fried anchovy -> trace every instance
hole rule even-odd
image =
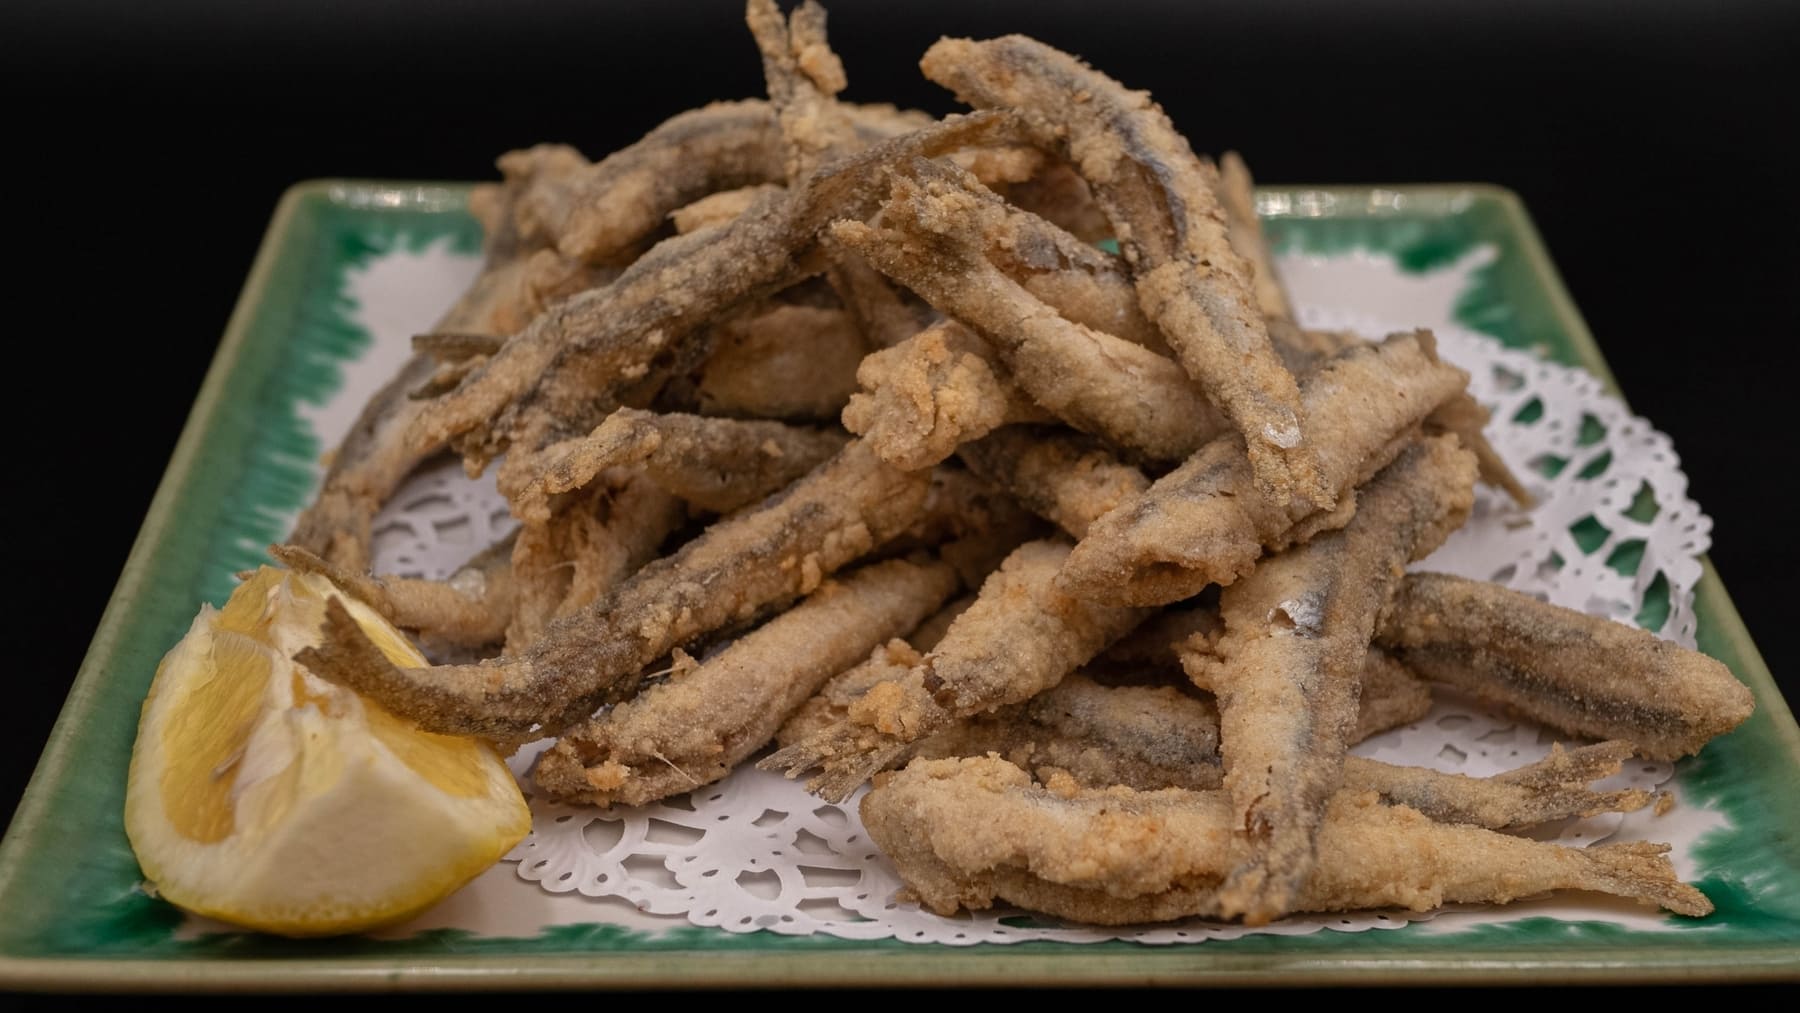
[[[1037,403],[1073,426],[1157,460],[1181,460],[1223,429],[1222,418],[1177,364],[1149,349],[1067,320],[993,265],[982,250],[983,216],[993,211],[991,204],[973,192],[979,183],[942,165],[913,160],[906,168],[911,177],[896,177],[878,226],[848,220],[831,226],[830,239],[850,247],[940,310],[986,335],[1004,355],[1015,380]]]
[[[518,656],[541,636],[550,622],[585,608],[656,557],[662,544],[688,519],[684,501],[647,475],[621,472],[612,481],[595,484],[562,498],[542,522],[527,522],[519,531],[512,554],[512,571],[516,589],[513,615],[506,629],[505,654]]]
[[[823,772],[808,783],[808,789],[830,800],[840,800],[908,749],[910,744],[975,713],[1028,699],[1056,683],[1136,625],[1146,614],[1143,610],[1115,607],[1072,599],[1054,589],[1054,575],[1069,551],[1065,543],[1038,540],[1019,547],[983,585],[975,603],[952,623],[943,640],[902,678],[873,687],[850,707],[846,722],[769,756],[759,766],[793,775],[819,767]]]
[[[875,685],[904,677],[910,669],[921,661],[929,645],[916,646],[896,638],[874,648],[867,658],[829,679],[786,720],[776,734],[775,740],[779,746],[786,747],[802,742],[816,734],[827,731],[848,720],[848,708]]]
[[[365,405],[334,454],[313,502],[299,515],[288,541],[353,572],[367,570],[373,518],[417,464],[441,448],[443,440],[416,442],[407,437],[414,420],[426,409],[410,395],[433,379],[439,367],[430,354],[414,354]],[[501,158],[505,181],[501,186],[478,189],[470,198],[487,224],[484,268],[459,301],[439,322],[438,330],[492,334],[506,332],[535,307],[523,305],[518,277],[532,251],[510,226],[510,207],[520,191],[537,180],[564,176],[581,162],[571,148],[541,146]]]
[[[1077,673],[1026,703],[974,718],[919,742],[911,758],[931,759],[996,753],[1045,780],[1060,771],[1088,789],[1122,785],[1144,791],[1172,788],[1211,790],[1222,787],[1223,773],[1218,754],[1218,715],[1213,703],[1165,686],[1104,686]],[[1387,803],[1408,806],[1439,822],[1470,824],[1490,829],[1520,829],[1565,819],[1642,809],[1655,798],[1644,790],[1594,791],[1590,783],[1617,774],[1632,751],[1630,743],[1608,742],[1567,751],[1558,746],[1542,761],[1485,779],[1349,756],[1344,759],[1343,787],[1377,792]],[[1369,711],[1386,709],[1383,684],[1368,677],[1379,668],[1365,666],[1360,721],[1351,742],[1362,741]]]
[[[1428,684],[1385,650],[1378,647],[1371,647],[1366,655],[1361,672],[1361,686],[1356,727],[1351,742],[1359,742],[1387,731],[1423,719],[1431,709],[1432,699]]]
[[[766,183],[780,183],[785,177],[785,151],[773,108],[761,99],[714,103],[673,116],[638,141],[576,171],[536,181],[522,195],[515,215],[520,233],[529,240],[555,247],[565,256],[594,264],[619,259],[656,232],[668,214],[713,192]],[[880,105],[852,108],[857,136],[866,144],[926,126],[928,117]]]
[[[1426,432],[1455,432],[1465,447],[1477,454],[1482,482],[1505,491],[1523,509],[1533,505],[1533,498],[1486,438],[1484,429],[1489,419],[1488,412],[1465,391],[1440,405],[1426,418]],[[1304,378],[1347,349],[1367,343],[1359,336],[1351,332],[1307,330],[1287,319],[1271,317],[1268,322],[1271,341],[1284,362],[1295,376]]]
[[[1121,462],[1102,445],[1088,437],[1048,427],[1008,425],[960,448],[959,457],[975,472],[1012,494],[1025,508],[1057,525],[1077,539],[1084,537],[1094,520],[1148,489],[1151,481],[1139,470]]]
[[[575,296],[550,308],[450,392],[425,405],[408,425],[412,446],[436,446],[456,436],[467,461],[477,466],[513,446],[530,453],[555,440],[588,431],[621,404],[621,391],[643,378],[699,325],[731,307],[778,290],[820,269],[811,255],[818,230],[832,218],[873,214],[881,194],[883,168],[901,158],[935,155],[954,148],[1012,135],[1017,126],[1005,116],[974,116],[949,119],[828,164],[782,195],[768,196],[723,226],[661,241],[608,286]]]
[[[1251,273],[1251,280],[1257,306],[1264,318],[1291,319],[1293,315],[1290,303],[1274,267],[1255,206],[1253,179],[1243,158],[1236,151],[1227,151],[1222,158],[1218,175],[1220,204],[1225,214],[1230,245],[1244,260]]]
[[[1217,788],[1221,782],[1216,711],[1212,704],[1169,686],[1105,687],[1078,672],[1025,702],[971,717],[922,740],[899,762],[996,753],[1029,770],[1062,771],[1083,785],[1101,787],[1120,785],[1149,790],[1170,787]]]
[[[1750,715],[1755,704],[1749,690],[1720,662],[1659,638],[1645,630],[1552,605],[1504,587],[1441,574],[1414,574],[1406,578],[1378,633],[1378,640],[1425,678],[1459,687],[1477,698],[1569,734],[1631,742],[1643,757],[1673,759],[1698,752],[1707,741],[1736,727]]]
[[[856,376],[867,348],[853,320],[842,309],[779,303],[758,312],[738,315],[716,325],[711,352],[694,379],[693,404],[700,413],[715,416],[835,421],[857,387]]]
[[[616,685],[634,685],[630,677],[669,650],[731,622],[749,620],[765,607],[811,592],[830,574],[909,527],[919,516],[928,486],[927,474],[898,472],[854,440],[839,454],[767,502],[714,523],[679,550],[644,567],[583,611],[557,620],[522,654],[469,665],[403,670],[391,665],[368,641],[339,602],[328,608],[325,644],[300,655],[309,669],[358,690],[431,731],[479,736],[503,743],[523,742],[589,716]]]
[[[1340,491],[1319,472],[1295,380],[1275,356],[1252,290],[1251,269],[1230,245],[1225,217],[1217,202],[1218,175],[1197,157],[1146,93],[1131,91],[1067,54],[1021,35],[991,40],[941,39],[920,60],[924,74],[975,107],[1016,109],[1083,174],[1114,227],[1123,254],[1133,270],[1140,303],[1210,400],[1232,420],[1245,442],[1259,489],[1268,497],[1329,510]]]
[[[1166,356],[1171,352],[1159,329],[1142,313],[1129,272],[1122,259],[1083,240],[1038,215],[1015,206],[984,187],[968,187],[970,193],[984,202],[980,223],[982,249],[990,262],[1032,295],[1070,321],[1136,343]]]
[[[1091,188],[1075,169],[1062,159],[1051,159],[1031,179],[1005,187],[1004,192],[1010,204],[1048,221],[1085,243],[1095,243],[1112,238],[1113,227],[1095,201]]]
[[[1473,504],[1474,458],[1448,438],[1433,438],[1409,447],[1358,493],[1355,514],[1345,527],[1261,562],[1252,573],[1224,590],[1219,603],[1225,629],[1209,653],[1184,656],[1218,696],[1226,780],[1240,830],[1240,860],[1218,895],[1226,914],[1260,925],[1290,912],[1312,866],[1315,838],[1327,799],[1340,787],[1343,760],[1356,719],[1359,678],[1378,617],[1409,562],[1433,551],[1466,517]]]
[[[516,532],[479,552],[444,581],[387,575],[373,576],[332,564],[308,550],[292,545],[271,546],[270,556],[291,569],[320,573],[376,610],[397,627],[418,633],[424,640],[462,649],[480,649],[500,642],[512,617],[517,589],[510,563]]]
[[[619,408],[588,436],[555,444],[534,457],[538,467],[529,477],[511,476],[503,466],[501,488],[520,518],[532,523],[548,519],[551,497],[583,488],[609,468],[628,467],[637,470],[665,489],[701,509],[725,513],[758,500],[807,473],[842,448],[847,440],[840,433],[770,421],[746,421]]]
[[[1350,347],[1304,381],[1306,414],[1316,427],[1314,445],[1324,474],[1339,493],[1339,508],[1298,518],[1289,513],[1289,501],[1267,497],[1254,480],[1240,437],[1231,433],[1207,445],[1144,492],[1093,523],[1070,557],[1061,579],[1072,594],[1148,606],[1190,598],[1210,584],[1228,584],[1249,572],[1261,555],[1344,524],[1354,508],[1353,488],[1389,462],[1408,436],[1436,406],[1463,391],[1468,374],[1439,360],[1429,331],[1391,336],[1377,345]]]
[[[931,549],[955,567],[967,586],[976,588],[1022,543],[1040,534],[1042,525],[1007,495],[965,469],[947,463],[932,470],[930,485],[919,519],[882,549],[885,554]]]
[[[825,9],[811,0],[800,3],[785,22],[774,0],[749,0],[745,16],[761,54],[767,87],[786,147],[786,178],[791,186],[831,159],[862,147],[845,108],[835,97],[848,85],[842,63],[828,45]],[[912,335],[922,322],[878,274],[858,257],[830,252],[827,277],[873,347],[888,347]]]
[[[771,738],[784,720],[828,678],[867,655],[876,644],[912,629],[955,591],[959,580],[947,563],[926,559],[881,561],[826,583],[797,605],[741,638],[694,669],[652,686],[565,734],[538,762],[535,783],[555,799],[598,805],[640,805],[719,780]]]
[[[841,417],[845,428],[862,436],[886,461],[905,469],[927,468],[948,458],[964,443],[979,438],[1007,423],[1045,418],[1043,411],[1017,386],[987,340],[952,319],[934,325],[895,346],[868,354],[855,373],[861,391],[852,395]]]
[[[758,201],[782,189],[778,184],[765,183],[712,193],[669,213],[668,218],[678,234],[687,234],[708,227],[725,224],[750,208]]]
[[[1629,742],[1612,741],[1566,750],[1557,745],[1544,760],[1487,778],[1477,778],[1416,767],[1391,765],[1353,755],[1345,758],[1343,780],[1345,788],[1377,792],[1386,803],[1408,806],[1439,822],[1466,824],[1497,830],[1526,828],[1564,819],[1583,818],[1609,812],[1633,812],[1650,804],[1657,797],[1645,790],[1595,791],[1588,786],[1595,781],[1617,774],[1634,749]]]
[[[1237,818],[1224,792],[1083,790],[1064,777],[1039,787],[1017,766],[992,757],[916,762],[903,771],[883,776],[860,806],[869,835],[898,867],[909,896],[939,914],[990,907],[996,900],[1090,924],[1119,924],[1229,915],[1220,888],[1232,868]],[[1345,791],[1333,797],[1320,827],[1317,864],[1294,898],[1295,911],[1336,911],[1396,907],[1421,911],[1452,903],[1502,903],[1558,889],[1590,890],[1626,897],[1689,916],[1707,915],[1713,906],[1700,891],[1680,883],[1662,845],[1633,843],[1567,848],[1471,826],[1438,823],[1409,808],[1381,804],[1373,793]]]

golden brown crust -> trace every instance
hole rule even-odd
[[[582,489],[611,468],[633,468],[672,494],[701,509],[720,513],[732,511],[768,496],[808,472],[840,450],[848,440],[841,433],[767,420],[738,420],[620,408],[588,436],[552,445],[532,458],[534,473],[522,477],[502,468],[500,485],[520,519],[535,523],[547,520],[554,497]]]
[[[1238,428],[1253,463],[1257,484],[1266,495],[1328,510],[1338,492],[1318,475],[1295,380],[1274,354],[1251,288],[1250,269],[1230,244],[1223,213],[1217,201],[1218,180],[1145,93],[1132,92],[1068,54],[1021,35],[991,40],[941,39],[920,60],[924,74],[978,108],[1008,108],[1022,112],[1088,180],[1133,270],[1139,299],[1147,316],[1156,322],[1188,372]]]
[[[1255,482],[1239,439],[1234,433],[1212,442],[1144,492],[1095,522],[1072,554],[1061,580],[1073,593],[1149,606],[1190,598],[1210,584],[1227,584],[1249,572],[1263,552],[1301,541],[1320,531],[1342,526],[1354,509],[1353,487],[1386,464],[1432,408],[1465,389],[1467,374],[1439,360],[1429,331],[1391,336],[1379,345],[1350,347],[1305,381],[1307,414],[1318,426],[1314,445],[1323,473],[1340,494],[1340,509],[1297,518],[1289,513],[1289,501],[1267,498]]]
[[[1423,677],[1455,686],[1484,701],[1573,735],[1630,741],[1644,757],[1672,759],[1698,752],[1705,743],[1742,723],[1754,709],[1753,697],[1722,663],[1638,628],[1562,608],[1500,586],[1441,574],[1417,574],[1407,577],[1379,632],[1380,641]]]
[[[657,243],[608,286],[582,293],[550,308],[448,393],[426,403],[406,425],[413,447],[436,446],[455,436],[468,464],[479,467],[501,451],[533,452],[554,441],[590,430],[639,387],[679,361],[692,331],[731,308],[771,294],[821,269],[813,255],[816,234],[832,217],[867,215],[877,206],[883,169],[898,160],[1006,137],[1017,128],[1006,116],[972,116],[949,119],[828,164],[778,197],[766,197],[723,226]]]
[[[975,603],[952,623],[943,640],[901,679],[876,685],[850,705],[845,722],[774,754],[758,765],[793,775],[819,767],[823,772],[808,783],[809,789],[829,799],[840,800],[919,740],[975,713],[1028,699],[1055,684],[1144,619],[1145,612],[1072,599],[1054,589],[1054,575],[1069,551],[1065,542],[1037,541],[1020,546],[983,584]]]
[[[303,653],[304,663],[321,675],[344,683],[430,730],[518,743],[588,716],[610,693],[635,686],[635,675],[643,666],[693,638],[814,590],[825,577],[901,532],[917,519],[927,490],[927,474],[897,472],[856,441],[770,502],[718,521],[675,553],[648,565],[581,612],[554,621],[523,654],[475,664],[402,671],[368,651],[365,638],[346,613],[328,627],[325,645]]]
[[[880,641],[909,631],[959,586],[954,570],[940,561],[893,560],[872,564],[822,586],[796,606],[738,640],[696,668],[647,687],[634,698],[566,733],[537,763],[536,784],[553,797],[572,803],[640,805],[718,780],[762,746],[823,681],[865,655]]]
[[[1208,654],[1190,653],[1183,660],[1219,696],[1221,747],[1242,857],[1218,895],[1225,913],[1260,925],[1289,912],[1313,864],[1315,835],[1327,800],[1340,784],[1343,759],[1356,723],[1359,680],[1377,620],[1409,562],[1434,550],[1466,517],[1473,504],[1475,459],[1449,438],[1432,438],[1409,447],[1357,493],[1357,510],[1349,525],[1262,561],[1254,572],[1224,590],[1219,605],[1225,628]]]
[[[1025,508],[1057,525],[1076,539],[1083,538],[1095,520],[1147,490],[1150,483],[1140,470],[1125,464],[1095,440],[1067,431],[1045,427],[1008,425],[960,448],[959,456],[973,471],[1009,492]]]
[[[703,414],[727,417],[835,421],[857,387],[857,374],[867,348],[854,322],[843,309],[799,304],[777,303],[762,311],[738,315],[716,326],[712,351],[698,372],[694,388],[695,408]]]
[[[1223,916],[1218,889],[1232,866],[1234,817],[1223,792],[1084,790],[1063,779],[1039,787],[1018,767],[992,757],[914,762],[902,771],[883,775],[863,800],[860,812],[872,838],[897,866],[910,894],[939,915],[989,907],[997,900],[1098,925]],[[1372,792],[1342,792],[1333,798],[1320,829],[1318,863],[1296,899],[1295,910],[1326,911],[1397,907],[1421,911],[1452,903],[1501,903],[1554,890],[1588,890],[1618,895],[1694,917],[1713,909],[1702,893],[1679,882],[1662,845],[1625,844],[1567,848],[1469,826],[1436,823],[1412,809],[1381,804]]]
[[[908,470],[929,467],[949,458],[960,446],[1009,423],[1044,418],[1043,412],[1015,383],[989,343],[959,323],[945,320],[904,341],[864,357],[855,374],[861,391],[852,395],[843,413],[844,427],[864,438],[885,461]]]
[[[982,234],[993,205],[975,193],[976,181],[918,160],[908,170],[922,181],[896,176],[891,199],[884,203],[880,227],[847,221],[832,226],[830,239],[855,249],[879,269],[912,289],[942,312],[965,323],[992,341],[1005,359],[1015,380],[1040,406],[1072,425],[1155,460],[1178,460],[1220,431],[1223,420],[1175,363],[1139,345],[1066,319],[992,264],[984,254]]]

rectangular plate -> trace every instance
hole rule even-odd
[[[1800,733],[1715,572],[1708,566],[1697,593],[1700,649],[1726,663],[1756,693],[1756,716],[1678,770],[1684,793],[1726,813],[1732,824],[1699,841],[1700,886],[1719,907],[1715,916],[1652,933],[1605,923],[1534,919],[1435,936],[1423,924],[1390,931],[1253,937],[1185,946],[1032,943],[957,948],[684,928],[651,936],[612,926],[556,926],[530,939],[483,938],[445,929],[392,940],[357,938],[300,942],[248,935],[180,936],[180,912],[146,895],[121,825],[126,773],[139,707],[159,658],[186,630],[199,601],[223,602],[237,570],[255,566],[308,494],[320,450],[295,407],[320,402],[368,341],[337,314],[343,271],[374,251],[446,240],[463,252],[479,247],[479,230],[462,209],[467,187],[320,181],[296,187],[285,196],[63,712],[0,850],[0,987],[88,989],[305,989],[618,987],[711,985],[1248,984],[1740,980],[1800,975],[1800,797],[1791,788],[1800,769]],[[1611,378],[1516,197],[1490,186],[1265,189],[1262,196],[1276,248],[1317,253],[1369,250],[1391,255],[1407,270],[1426,270],[1483,243],[1497,252],[1458,305],[1459,323]]]

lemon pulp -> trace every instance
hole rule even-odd
[[[317,640],[327,597],[338,595],[374,643],[396,664],[416,666],[427,663],[402,633],[322,577],[263,567],[240,586],[220,611],[204,606],[187,633],[161,662],[142,711],[126,795],[126,829],[143,871],[162,897],[195,913],[286,935],[321,935],[361,930],[406,918],[443,898],[503,856],[529,829],[529,811],[509,771],[491,748],[475,740],[424,732],[348,690],[324,681],[290,659]]]

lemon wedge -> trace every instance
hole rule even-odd
[[[144,705],[130,766],[125,808],[126,831],[145,876],[164,899],[196,913],[272,933],[309,936],[354,932],[405,919],[439,901],[498,860],[529,831],[529,810],[508,768],[491,748],[479,741],[424,732],[350,690],[324,681],[290,659],[317,640],[327,597],[341,597],[363,630],[396,665],[427,664],[407,638],[366,605],[340,592],[325,577],[264,567],[236,589],[221,611],[204,605],[186,635],[161,661]]]

